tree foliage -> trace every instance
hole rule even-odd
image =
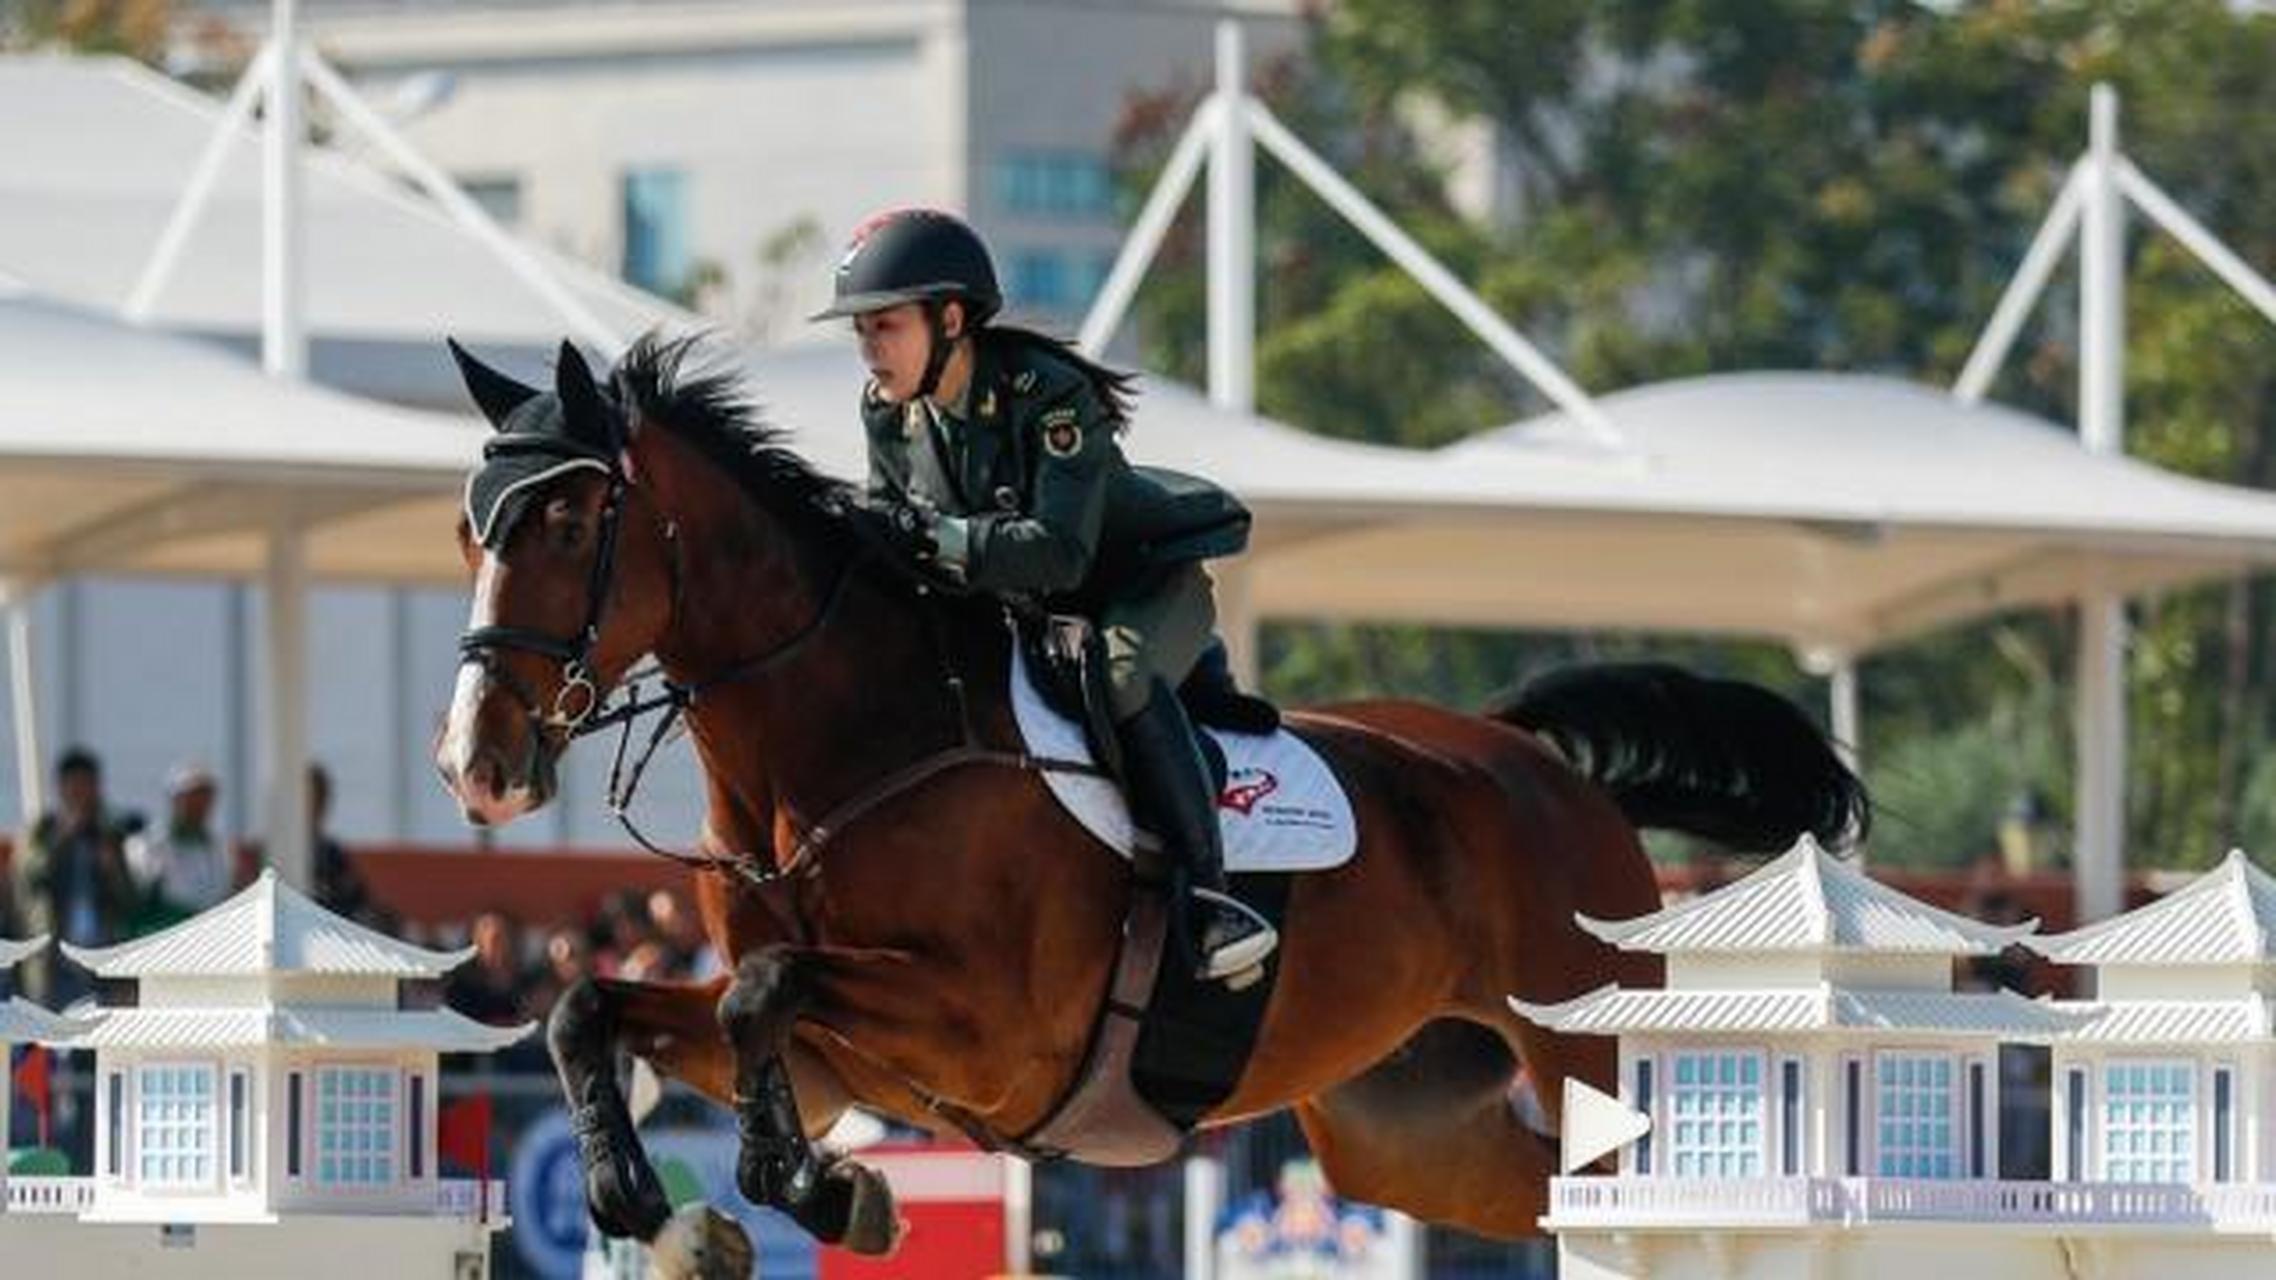
[[[1887,0],[1597,0],[1340,0],[1318,21],[1307,57],[1272,67],[1259,88],[1276,111],[1592,391],[1710,370],[1816,368],[1885,372],[1948,386],[2084,142],[2089,86],[2106,80],[2123,95],[2125,148],[2141,167],[2252,264],[2276,268],[2276,17],[2208,0],[1998,0],[1930,6]],[[1307,192],[1260,157],[1259,408],[1326,434],[1429,447],[1539,409],[1539,401],[1481,346]],[[1879,851],[1913,861],[1961,861],[1990,844],[1998,815],[2026,790],[2069,812],[2073,624],[2065,613],[2038,611],[1942,632],[1869,661],[1864,680],[1870,778],[1889,806]],[[2132,856],[2142,863],[2201,866],[2239,836],[2276,833],[2276,768],[2260,764],[2274,727],[2265,635],[2276,611],[2263,582],[2238,580],[2140,601],[2132,657]],[[2136,226],[2128,269],[2128,450],[2183,473],[2264,487],[2276,479],[2276,332],[2175,244]],[[1661,638],[1528,636],[1287,624],[1267,634],[1267,685],[1294,698],[1402,691],[1467,702],[1543,663],[1601,652],[1662,652],[1818,699],[1814,684],[1773,649]],[[1189,210],[1139,306],[1151,366],[1198,379],[1203,329],[1200,218]],[[2066,265],[1993,392],[2061,422],[2075,420],[2075,279]],[[1447,197],[1448,168],[1430,148],[1448,118],[1488,125],[1505,176],[1495,217],[1465,217]],[[1137,104],[1122,142],[1134,190],[1141,189],[1184,117],[1175,96]]]

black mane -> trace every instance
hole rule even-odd
[[[667,340],[653,331],[637,339],[613,370],[614,385],[628,412],[671,431],[719,466],[769,512],[828,549],[843,555],[854,550],[856,535],[844,513],[859,497],[853,486],[822,473],[789,446],[788,432],[763,421],[737,370],[726,368],[697,373],[687,368],[690,356],[700,354],[701,334]]]

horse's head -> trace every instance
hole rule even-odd
[[[480,363],[451,344],[469,391],[495,430],[485,446],[483,463],[469,480],[457,535],[472,579],[472,606],[452,703],[436,747],[436,768],[472,823],[502,824],[543,805],[556,789],[555,763],[573,733],[634,662],[654,648],[671,619],[674,527],[648,486],[635,483],[634,416],[595,377],[574,346],[561,345],[553,391],[529,387]]]

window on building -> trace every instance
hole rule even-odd
[[[1996,1057],[1997,1082],[1994,1096],[1998,1120],[1995,1150],[1998,1178],[2019,1181],[2048,1181],[2055,1178],[2052,1141],[2057,1119],[2054,1100],[2054,1075],[2051,1051],[2047,1046],[2002,1045]]]
[[[1987,1177],[1986,1121],[1988,1108],[1986,1096],[1987,1076],[1985,1065],[1979,1060],[1968,1065],[1968,1123],[1969,1177],[1982,1178]]]
[[[125,1077],[123,1072],[108,1072],[106,1084],[108,1127],[106,1136],[105,1173],[113,1177],[122,1176],[124,1169],[124,1136],[129,1119],[125,1110]]]
[[[2227,1182],[2235,1179],[2233,1152],[2233,1076],[2229,1068],[2217,1068],[2213,1075],[2213,1177],[2215,1181]]]
[[[1633,1066],[1634,1091],[1632,1101],[1634,1110],[1648,1117],[1653,1116],[1654,1088],[1654,1058],[1638,1057]],[[1648,1128],[1633,1146],[1634,1173],[1649,1175],[1652,1171],[1652,1130]]]
[[[209,1185],[214,1179],[216,1138],[215,1071],[210,1065],[153,1064],[140,1067],[137,1073],[136,1133],[137,1181],[145,1187],[181,1187]]]
[[[287,1095],[287,1175],[296,1178],[303,1174],[303,1077],[301,1072],[291,1072],[288,1078]]]
[[[405,1145],[409,1175],[413,1179],[423,1178],[425,1174],[424,1162],[425,1104],[425,1077],[415,1072],[409,1075],[407,1083],[408,1113],[405,1134]]]
[[[622,177],[622,276],[629,282],[657,294],[673,296],[686,287],[694,264],[687,174],[671,167],[628,170]]]
[[[1050,310],[1063,310],[1073,305],[1075,298],[1066,260],[1062,254],[1049,250],[1020,250],[1011,256],[1010,300],[1017,305]]]
[[[1802,1172],[1802,1130],[1803,1126],[1802,1089],[1802,1063],[1788,1058],[1780,1063],[1780,1082],[1781,1174],[1794,1177]]]
[[[1952,1058],[1943,1055],[1887,1053],[1875,1057],[1875,1085],[1877,1146],[1874,1170],[1879,1176],[1917,1178],[1950,1178],[1956,1176],[1954,1134],[1954,1079]]]
[[[2195,1144],[2194,1071],[2187,1065],[2175,1063],[2111,1062],[2103,1067],[2102,1179],[2113,1182],[2186,1183],[2195,1181]]]
[[[1668,1150],[1671,1174],[1678,1177],[1753,1177],[1762,1175],[1764,1162],[1762,1061],[1759,1055],[1743,1052],[1674,1053],[1669,1103],[1672,1135]]]
[[[2084,1181],[2086,1138],[2087,1074],[2084,1070],[2073,1068],[2066,1073],[2066,1097],[2065,1101],[2067,1150],[2065,1162],[2067,1181]]]
[[[1860,1176],[1863,1170],[1862,1087],[1862,1063],[1851,1058],[1844,1063],[1845,1173],[1849,1176]]]
[[[512,228],[520,225],[523,209],[523,186],[520,176],[508,174],[481,174],[458,177],[457,182],[461,189],[472,201],[501,226]]]
[[[396,1131],[396,1073],[390,1069],[324,1068],[317,1073],[317,1180],[320,1186],[350,1187],[386,1185],[394,1182],[394,1139]]]
[[[1004,211],[1022,216],[1069,219],[1105,219],[1115,213],[1115,192],[1112,176],[1104,157],[1079,150],[1039,148],[1008,150],[996,164],[996,195]]]
[[[229,1075],[228,1118],[228,1173],[233,1180],[246,1178],[248,1169],[249,1083],[247,1074],[241,1070],[232,1070]]]

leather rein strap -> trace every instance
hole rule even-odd
[[[660,676],[661,692],[643,698],[638,677],[626,685],[623,699],[609,707],[589,664],[598,643],[614,583],[621,519],[633,483],[614,456],[602,459],[609,477],[588,584],[584,624],[568,639],[517,626],[491,625],[467,629],[457,641],[462,663],[478,663],[522,703],[537,743],[550,731],[570,742],[610,728],[620,728],[605,799],[609,812],[641,849],[692,869],[729,871],[758,886],[816,873],[823,851],[849,827],[882,805],[945,773],[971,766],[1004,767],[1026,772],[1111,776],[1093,763],[988,747],[971,715],[964,681],[940,637],[937,612],[923,600],[943,585],[909,569],[947,688],[953,700],[961,740],[870,782],[803,829],[787,856],[773,861],[752,853],[722,855],[669,849],[656,844],[636,825],[629,810],[652,759],[704,692],[732,683],[747,683],[775,675],[804,653],[835,619],[859,564],[873,556],[898,567],[898,558],[858,519],[846,523],[863,543],[861,552],[842,561],[823,601],[807,621],[770,649],[699,680],[683,683]],[[560,663],[562,680],[549,710],[499,658],[506,649],[536,653]],[[664,539],[672,550],[670,617],[678,618],[682,579],[676,523],[659,515]],[[636,756],[628,757],[635,724],[651,712],[660,712]]]

